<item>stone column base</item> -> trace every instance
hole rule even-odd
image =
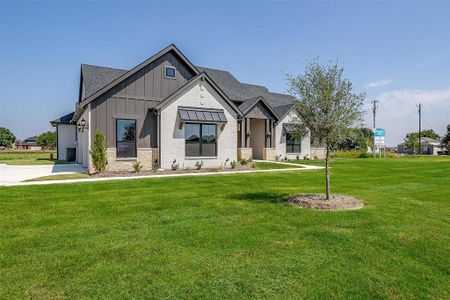
[[[248,159],[252,157],[252,148],[239,148],[237,149],[238,155],[238,160],[244,159]]]
[[[268,160],[272,161],[276,160],[276,149],[274,148],[263,148],[263,160]]]

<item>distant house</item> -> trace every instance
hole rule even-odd
[[[438,155],[442,153],[445,149],[441,146],[439,141],[426,137],[422,137],[421,140],[421,149],[420,153],[422,154],[429,155]],[[411,154],[417,154],[419,153],[418,148],[414,149],[415,150],[406,148],[404,141],[403,143],[398,144],[398,153]]]
[[[17,149],[28,150],[42,150],[42,147],[37,144],[37,142],[38,136],[33,136],[21,141],[23,140],[16,140],[15,144],[15,148]]]

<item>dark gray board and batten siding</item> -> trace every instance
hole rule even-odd
[[[123,82],[90,103],[91,107],[91,121],[93,128],[97,128],[106,134],[106,139],[108,147],[116,148],[116,119],[136,119],[137,123],[137,148],[157,148],[157,119],[155,114],[149,111],[149,109],[174,92],[182,86],[195,75],[192,71],[171,52],[169,52],[156,60]],[[176,75],[175,79],[165,77],[165,66],[171,66],[176,68]],[[92,139],[94,138],[95,130],[92,130]]]

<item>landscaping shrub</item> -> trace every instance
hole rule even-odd
[[[238,163],[234,160],[230,162],[230,165],[231,169],[235,169],[237,164]]]
[[[202,168],[204,164],[203,161],[196,161],[195,166],[197,170],[201,170],[201,168]]]
[[[141,171],[143,167],[143,166],[139,161],[135,161],[137,162],[134,162],[132,166],[133,166],[134,171],[137,173]]]
[[[174,159],[171,166],[171,170],[174,171],[178,170],[179,168],[179,163],[176,162],[176,159]]]
[[[89,152],[91,156],[93,165],[95,170],[98,172],[104,171],[106,169],[107,161],[107,155],[106,151],[107,147],[105,141],[105,135],[98,129],[97,128],[95,135],[93,144],[90,151]]]

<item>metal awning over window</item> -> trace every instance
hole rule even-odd
[[[221,109],[196,108],[186,107],[179,107],[178,110],[179,115],[182,122],[200,122],[223,123],[227,123],[227,120],[223,110]]]
[[[300,126],[300,124],[298,123],[283,123],[283,130],[288,133],[299,132]]]

